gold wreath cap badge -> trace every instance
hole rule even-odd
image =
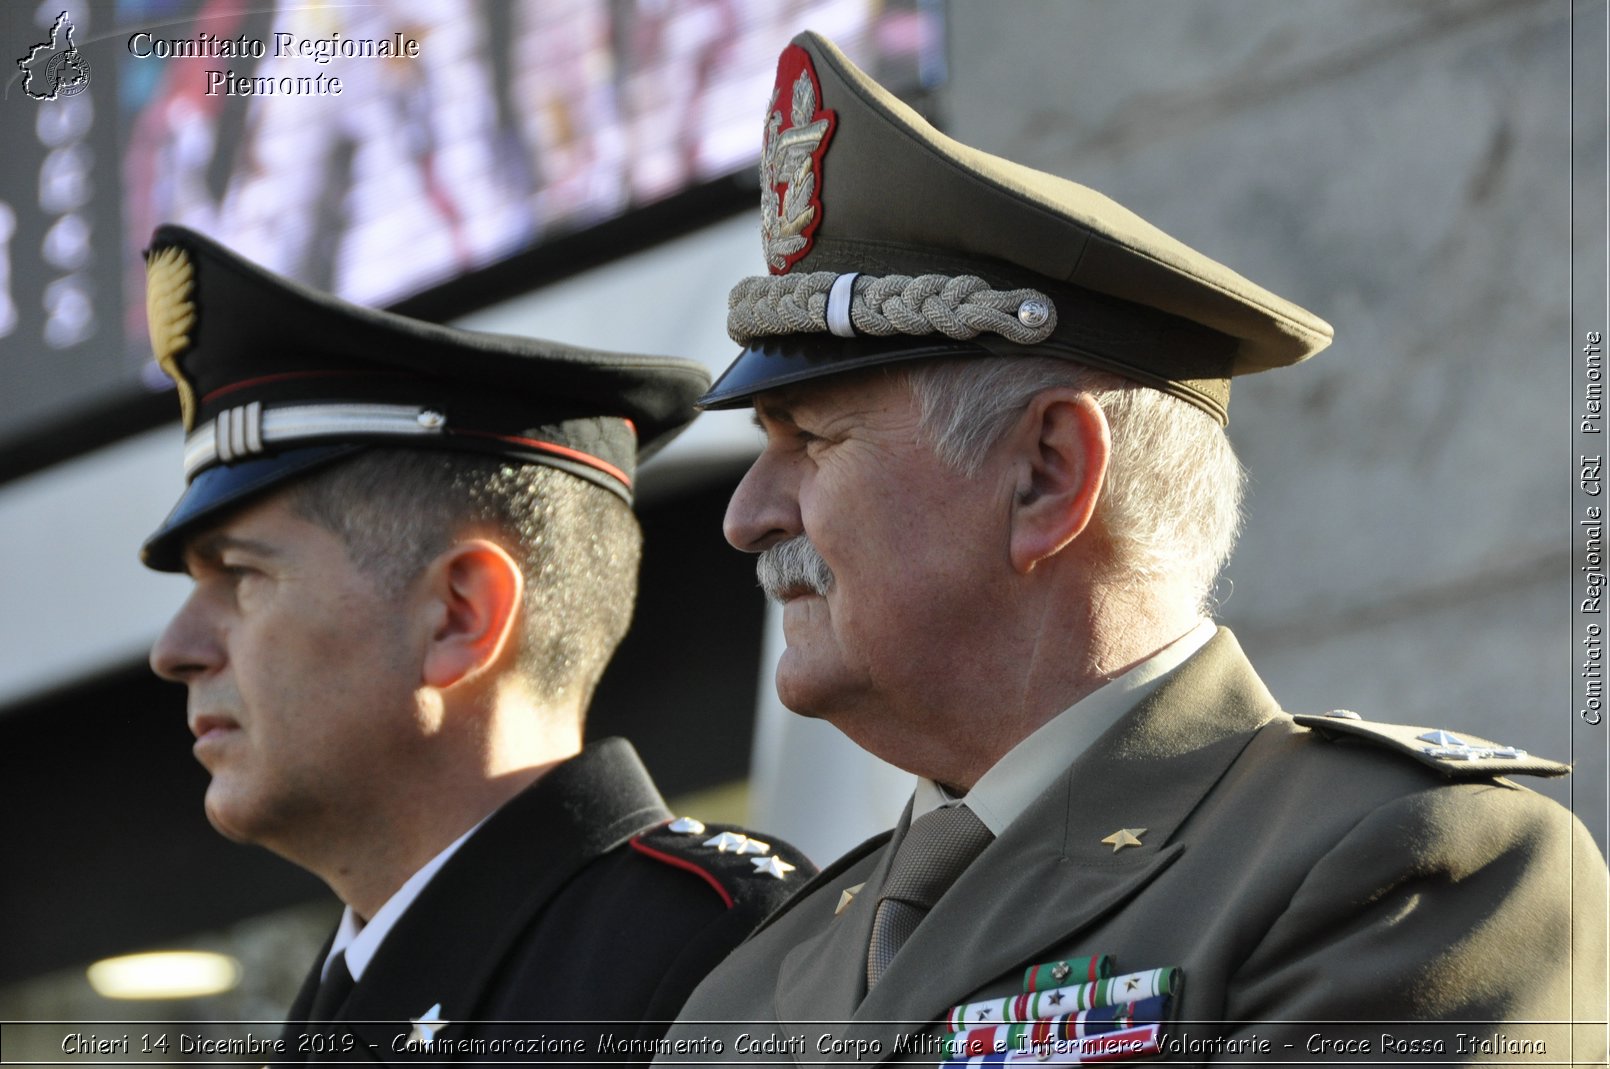
[[[172,246],[151,252],[147,258],[147,325],[153,353],[158,366],[176,383],[185,431],[192,431],[196,407],[194,389],[176,359],[191,343],[190,332],[196,322],[196,310],[192,298],[194,271],[190,258],[181,248]]]

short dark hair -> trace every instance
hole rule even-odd
[[[386,590],[400,593],[434,558],[462,537],[490,537],[509,551],[521,568],[525,589],[517,662],[522,678],[544,701],[576,700],[583,710],[632,617],[641,551],[641,530],[629,505],[608,490],[549,466],[511,464],[496,458],[440,451],[376,448],[312,474],[286,488],[291,510],[341,537],[353,562]]]

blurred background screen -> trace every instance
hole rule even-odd
[[[55,460],[130,429],[168,416],[148,395],[169,385],[150,361],[144,330],[142,249],[156,224],[175,221],[212,236],[268,268],[358,302],[447,319],[530,284],[529,277],[498,290],[495,268],[519,270],[521,259],[611,222],[616,243],[647,245],[664,233],[633,234],[633,220],[662,231],[680,199],[696,223],[752,205],[760,113],[779,51],[801,24],[827,32],[876,77],[902,93],[919,89],[937,68],[939,20],[912,0],[807,0],[760,4],[726,0],[527,0],[495,3],[392,0],[352,5],[200,0],[120,0],[116,3],[7,4],[0,14],[7,41],[50,39],[52,23],[65,7],[90,75],[77,90],[30,108],[2,108],[5,166],[0,169],[0,457],[25,444]],[[19,75],[11,75],[6,96],[20,95]]]

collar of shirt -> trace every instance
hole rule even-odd
[[[350,906],[345,908],[338,928],[322,967],[323,972],[327,972],[331,960],[337,952],[345,951],[345,962],[355,982],[361,980],[365,970],[390,930],[436,873],[484,822],[483,818],[419,869],[387,900],[367,923],[361,921]]]
[[[1205,645],[1218,630],[1212,620],[1204,620],[1185,635],[1069,707],[1022,740],[987,771],[964,797],[958,798],[930,779],[919,777],[912,801],[912,820],[945,805],[966,804],[997,837],[1080,755],[1104,732],[1158,688],[1165,678]]]

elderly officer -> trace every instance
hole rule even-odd
[[[1242,474],[1223,432],[1231,377],[1302,361],[1331,340],[1325,322],[1198,254],[1092,190],[973,150],[940,135],[816,35],[803,34],[783,53],[765,127],[761,234],[771,276],[743,280],[731,294],[729,330],[745,348],[702,403],[752,406],[766,445],[732,497],[724,532],[734,547],[759,554],[761,584],[782,605],[786,642],[775,685],[791,710],[830,721],[867,750],[920,777],[898,826],[834,864],[700,984],[667,1039],[724,1036],[729,1056],[758,1061],[783,1050],[799,1061],[968,1058],[1041,1064],[1162,1054],[1177,1060],[1461,1059],[1530,1051],[1571,1058],[1569,1016],[1603,1017],[1605,866],[1572,814],[1506,777],[1563,774],[1565,767],[1469,736],[1367,722],[1350,713],[1291,717],[1274,702],[1229,632],[1206,621],[1204,602],[1236,534]],[[1461,1021],[1446,1027],[1381,1023]]]
[[[670,815],[630,745],[617,738],[582,747],[583,719],[591,693],[630,620],[641,538],[630,505],[635,465],[686,426],[708,377],[698,365],[448,329],[350,305],[275,277],[186,229],[161,228],[148,254],[150,332],[157,360],[177,384],[184,418],[187,490],[142,552],[149,567],[189,573],[193,590],[150,654],[158,675],[187,685],[196,757],[212,775],[204,806],[211,823],[230,839],[261,844],[323,878],[347,909],[291,1011],[282,1061],[405,1058],[642,1061],[695,982],[803,878],[808,864],[785,846]],[[497,1027],[496,1019],[596,1022],[579,1029]]]

